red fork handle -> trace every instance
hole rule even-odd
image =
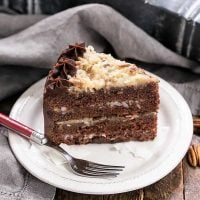
[[[0,124],[13,131],[20,135],[29,139],[37,143],[42,144],[46,144],[44,143],[48,140],[44,137],[44,134],[40,133],[25,125],[5,115],[1,113],[0,114]]]
[[[9,129],[10,129],[16,132],[25,137],[30,138],[32,134],[32,133],[34,130],[30,128],[15,120],[1,113],[0,114],[0,124],[1,124]]]

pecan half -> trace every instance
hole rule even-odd
[[[200,166],[200,146],[196,145],[191,145],[189,148],[188,152],[187,156],[188,154],[188,161],[191,166],[195,167]]]

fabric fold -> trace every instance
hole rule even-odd
[[[49,65],[53,64],[60,51],[62,50],[64,45],[78,41],[84,41],[89,44],[92,44],[97,50],[102,51],[107,41],[111,44],[117,54],[121,58],[132,58],[146,62],[182,66],[182,67],[189,68],[194,71],[199,72],[199,64],[189,60],[171,51],[158,42],[117,12],[108,6],[97,4],[90,4],[69,9],[47,18],[19,33],[4,39],[0,40],[0,47],[2,51],[0,53],[0,64],[17,64],[40,67],[49,67]]]

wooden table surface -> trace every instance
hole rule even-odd
[[[75,193],[58,189],[57,190],[54,200],[169,200],[167,199],[174,200],[200,200],[200,167],[194,168],[189,165],[187,161],[186,156],[179,165],[170,173],[165,177],[156,183],[142,189],[134,191],[119,194],[107,195],[88,195]],[[10,109],[12,105],[18,97],[16,94],[16,98],[9,98],[4,101],[0,102],[0,108],[1,112],[8,114]],[[192,144],[200,145],[200,129],[195,129],[195,133],[193,136]]]
[[[75,193],[58,189],[54,200],[169,200],[167,199],[174,200],[200,200],[200,167],[194,168],[189,165],[186,156],[182,161],[172,172],[162,179],[154,184],[139,190],[118,194],[108,195],[88,195]],[[194,133],[193,137],[192,144],[200,145],[200,135],[198,136],[199,130],[196,130],[196,136]]]

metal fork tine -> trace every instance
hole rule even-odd
[[[103,168],[95,167],[87,166],[86,169],[94,171],[103,172],[119,172],[124,170],[120,168],[118,168],[114,169],[116,168]]]
[[[90,168],[86,167],[86,168],[82,170],[87,171],[95,173],[112,173],[110,174],[115,173],[119,174],[120,172],[119,171],[111,170],[105,170],[94,168]]]
[[[102,177],[102,178],[106,177],[104,178],[109,177],[117,177],[117,176],[115,173],[114,175],[108,174],[110,175],[106,174],[107,175],[103,174],[104,175],[100,174],[97,174],[89,173],[81,171],[82,172],[75,171],[75,173],[82,176],[92,177],[96,178],[94,177]]]
[[[122,166],[119,166],[105,165],[97,163],[89,162],[88,166],[96,168],[100,168],[111,169],[122,169],[126,167]]]
[[[78,175],[84,176],[95,177],[107,177],[112,178],[110,177],[115,177],[120,174],[118,173],[123,170],[124,166],[104,165],[106,164],[95,163],[87,160],[81,159],[74,157],[71,155],[61,147],[60,146],[56,146],[56,150],[58,150],[65,158],[68,162],[71,167],[72,171]]]
[[[87,170],[82,170],[82,172],[87,174],[90,175],[106,176],[116,176],[120,174],[118,173],[113,173],[107,172],[109,173],[105,172],[98,172]]]

